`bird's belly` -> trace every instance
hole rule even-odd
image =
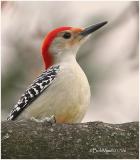
[[[85,114],[89,104],[90,98],[90,92],[89,85],[87,79],[82,80],[75,77],[68,79],[68,77],[63,76],[64,80],[63,81],[61,76],[59,81],[59,77],[54,81],[54,85],[52,85],[45,91],[43,93],[40,97],[38,97],[36,101],[31,104],[25,111],[23,116],[26,118],[34,117],[38,119],[44,119],[45,117],[49,117],[53,115],[55,116],[57,122],[59,123],[63,123],[67,122],[68,123],[72,123],[81,122]],[[65,78],[67,79],[65,82]]]

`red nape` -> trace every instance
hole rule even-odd
[[[49,52],[49,48],[52,42],[59,32],[66,30],[69,30],[73,27],[61,27],[59,28],[58,28],[48,33],[43,42],[42,47],[42,54],[45,65],[45,69],[49,68],[53,63],[53,58],[51,54]]]

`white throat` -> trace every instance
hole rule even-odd
[[[77,51],[73,52],[71,51],[67,51],[65,52],[60,52],[56,54],[58,55],[55,55],[54,60],[55,65],[57,63],[75,63],[76,61],[76,57]]]

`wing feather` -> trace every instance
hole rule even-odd
[[[58,72],[60,71],[60,66],[58,65],[56,65],[49,68],[49,69],[45,71],[35,80],[33,82],[27,89],[23,95],[21,97],[17,103],[13,108],[8,117],[7,116],[7,120],[13,120],[17,118],[20,113],[34,101],[40,96],[42,92],[48,88],[56,77]]]

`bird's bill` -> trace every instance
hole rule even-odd
[[[90,34],[104,26],[106,23],[107,25],[107,21],[106,21],[99,23],[88,27],[84,29],[84,30],[80,32],[80,36],[81,35],[84,37]]]

